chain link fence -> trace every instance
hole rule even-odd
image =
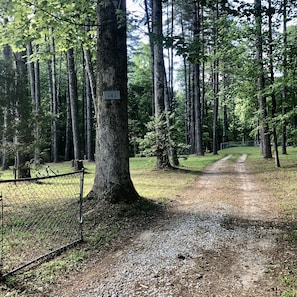
[[[70,246],[82,241],[82,201],[84,172],[79,172],[39,178],[0,181],[0,229],[1,250],[0,261],[0,277],[3,278],[31,264],[49,256],[51,256]]]

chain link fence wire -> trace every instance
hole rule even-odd
[[[4,278],[13,273],[48,256],[53,255],[83,240],[82,229],[82,202],[84,173],[81,171],[72,173],[46,177],[4,181],[0,181],[0,203],[1,207],[0,222],[1,233],[0,278]]]

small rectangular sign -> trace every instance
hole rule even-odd
[[[114,90],[116,91],[103,91],[103,99],[106,100],[117,100],[121,99],[120,96],[120,91],[118,90]]]

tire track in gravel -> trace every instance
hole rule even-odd
[[[93,267],[85,271],[84,275],[54,296],[105,297],[132,297],[136,296],[173,297],[248,296],[281,296],[277,290],[275,282],[269,273],[269,265],[272,265],[271,255],[275,252],[277,237],[281,231],[273,226],[272,222],[277,217],[277,213],[273,211],[268,211],[271,197],[263,190],[258,189],[259,185],[253,177],[246,171],[245,162],[246,156],[242,156],[235,164],[229,161],[230,155],[215,163],[206,169],[204,173],[197,178],[194,183],[179,195],[175,204],[168,217],[154,228],[145,231],[128,246],[112,254],[109,259],[104,259]]]

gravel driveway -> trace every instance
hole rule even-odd
[[[283,233],[278,219],[277,206],[273,201],[273,196],[257,181],[255,176],[248,173],[245,166],[246,155],[242,155],[235,163],[229,161],[229,157],[220,160],[212,165],[178,196],[168,215],[152,228],[146,230],[124,247],[110,253],[109,257],[103,258],[84,270],[83,274],[67,282],[55,293],[57,297],[66,296],[95,297],[152,296],[159,297],[182,296],[186,297],[197,296],[237,296],[281,296],[281,289],[273,273],[273,269],[280,265],[278,257],[282,248],[278,244],[278,239]]]

